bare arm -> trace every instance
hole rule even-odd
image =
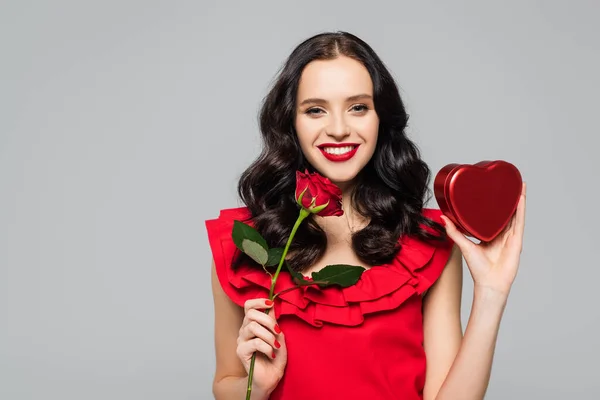
[[[471,313],[461,347],[445,381],[435,399],[440,400],[460,399],[465,400],[482,400],[487,390],[491,374],[493,359],[500,323],[506,302],[506,297],[500,294],[482,290],[475,290]]]
[[[211,280],[214,304],[215,326],[214,336],[216,356],[216,370],[213,383],[213,393],[216,400],[237,398],[242,400],[246,394],[247,374],[236,354],[238,332],[244,317],[244,311],[229,299],[221,287],[215,272],[215,267],[213,262],[211,276]],[[265,395],[253,390],[253,399],[268,399]]]
[[[470,317],[463,338],[460,318],[462,281],[462,261],[460,251],[455,247],[452,255],[442,275],[427,295],[424,302],[424,330],[425,340],[424,344],[428,364],[424,394],[424,400],[472,400],[480,400],[484,398],[490,379],[494,352],[506,296],[479,288],[475,290]]]
[[[215,331],[216,370],[213,382],[213,393],[216,400],[244,399],[246,395],[248,379],[247,368],[241,360],[248,362],[251,355],[256,351],[269,354],[269,358],[263,354],[258,354],[254,373],[251,400],[267,400],[282,375],[282,371],[285,366],[287,355],[283,333],[273,333],[276,323],[274,316],[268,316],[257,309],[267,309],[263,299],[254,299],[247,301],[245,308],[240,307],[231,300],[222,289],[213,262],[211,276],[211,281],[214,301]],[[279,346],[276,350],[271,346],[275,344]],[[278,353],[277,359],[273,358],[274,353]]]
[[[450,219],[443,217],[447,233],[460,249],[460,253],[455,251],[442,275],[429,295],[424,308],[425,346],[428,350],[428,378],[432,379],[426,386],[425,400],[483,400],[488,387],[499,329],[511,287],[519,267],[525,221],[526,186],[524,185],[517,209],[510,222],[502,233],[490,242],[475,244],[458,231]],[[457,340],[458,332],[457,323],[460,317],[460,303],[457,292],[459,287],[458,276],[463,264],[459,258],[459,253],[463,254],[474,282],[474,296],[469,319],[462,341]],[[450,361],[452,352],[458,349],[454,361]]]
[[[445,380],[460,348],[462,343],[461,308],[462,286],[463,275],[462,270],[462,256],[460,250],[455,246],[442,274],[435,284],[431,287],[424,298],[423,311],[424,347],[427,357],[426,381],[423,395],[425,400],[435,399],[437,394]]]

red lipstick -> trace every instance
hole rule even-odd
[[[352,158],[356,153],[360,144],[352,143],[326,143],[318,146],[325,158],[326,158],[330,161],[337,162],[341,162],[346,161]],[[332,154],[325,151],[325,148],[341,148],[343,147],[352,147],[351,151],[341,154]]]

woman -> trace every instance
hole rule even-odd
[[[488,384],[497,334],[507,298],[518,268],[524,228],[525,189],[509,227],[491,243],[473,244],[438,210],[424,209],[430,172],[413,143],[404,135],[408,117],[392,76],[369,45],[347,32],[319,34],[303,42],[292,52],[262,107],[260,125],[265,145],[262,154],[241,176],[238,192],[247,207],[223,210],[218,218],[206,222],[213,256],[212,278],[215,312],[216,371],[213,390],[216,399],[244,399],[251,356],[257,352],[252,391],[252,399],[483,399]],[[275,304],[267,300],[270,281],[266,273],[243,256],[237,258],[231,235],[233,220],[250,220],[272,247],[283,247],[299,212],[294,196],[296,170],[321,173],[341,189],[344,214],[340,217],[311,217],[298,230],[287,261],[292,268],[306,276],[330,264],[360,265],[366,269],[358,282],[350,287],[302,288],[276,298]],[[474,280],[474,295],[470,318],[463,336],[460,317],[463,256]],[[280,288],[293,284],[290,278]],[[275,312],[261,312],[272,307]]]

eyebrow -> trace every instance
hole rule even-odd
[[[303,100],[298,106],[302,106],[306,104],[325,104],[329,103],[326,100],[318,98],[310,98]],[[372,96],[368,94],[359,94],[357,95],[351,96],[346,99],[346,101],[353,101],[365,99],[372,99]]]

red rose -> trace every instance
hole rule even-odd
[[[297,203],[304,208],[320,216],[339,216],[343,215],[341,198],[342,194],[341,190],[328,179],[317,173],[309,174],[307,170],[303,173],[297,170],[296,175],[296,190],[295,195]]]

